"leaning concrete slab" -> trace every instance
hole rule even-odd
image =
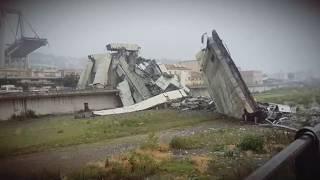
[[[79,81],[78,82],[78,86],[77,84],[78,89],[85,89],[88,84],[89,80],[90,82],[91,77],[91,73],[94,63],[91,61],[89,61],[86,66],[84,70],[85,71],[82,71]]]
[[[237,118],[242,118],[244,114],[257,112],[258,108],[254,100],[241,76],[236,66],[227,50],[223,44],[216,31],[213,29],[212,36],[207,38],[206,47],[197,54],[197,58],[201,63],[201,69],[204,74],[208,84],[208,90],[210,95],[214,100],[217,106],[217,110],[221,113]]]
[[[95,67],[96,71],[95,76],[93,81],[93,85],[99,85],[103,87],[107,86],[108,84],[108,73],[111,62],[111,55],[108,53],[104,53],[106,54],[96,54],[89,57],[92,58],[93,58],[95,63]]]
[[[178,89],[180,90],[176,90],[168,92],[163,93],[145,100],[140,102],[133,105],[120,108],[110,109],[109,110],[93,111],[93,114],[98,115],[105,115],[118,114],[127,113],[144,110],[151,108],[156,106],[173,100],[178,99],[185,97],[187,97],[187,95],[183,89]]]
[[[130,89],[130,87],[127,80],[124,80],[117,85],[117,89],[120,91],[119,95],[121,99],[123,106],[127,106],[135,104],[134,103],[133,99]]]

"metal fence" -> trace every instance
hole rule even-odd
[[[316,127],[305,127],[301,129],[297,132],[295,137],[295,141],[293,142],[261,167],[259,168],[246,178],[246,180],[258,180],[273,179],[275,175],[279,170],[290,162],[294,161],[294,171],[296,179],[299,180],[320,179],[320,150],[319,146],[320,134],[320,123]]]

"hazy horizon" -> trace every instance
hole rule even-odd
[[[237,66],[245,70],[261,70],[268,73],[283,71],[312,71],[319,72],[320,62],[320,3],[313,1],[284,0],[280,1],[167,1],[105,1],[99,0],[91,1],[77,0],[59,1],[22,0],[5,3],[5,7],[17,8],[21,10],[26,18],[41,37],[49,39],[49,46],[41,48],[37,52],[59,56],[74,57],[78,58],[85,57],[89,54],[106,52],[105,45],[111,42],[136,43],[142,47],[140,55],[147,58],[162,59],[190,60],[195,59],[195,55],[201,48],[200,37],[205,32],[211,33],[211,29],[216,29],[222,39],[226,44]],[[11,17],[9,24],[13,25],[14,21]],[[7,37],[12,36],[8,30]],[[29,35],[33,34],[28,30]]]

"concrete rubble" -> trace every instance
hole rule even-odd
[[[78,84],[78,89],[95,88],[102,88],[111,87],[120,91],[119,96],[124,107],[128,107],[141,109],[141,108],[133,105],[147,100],[158,95],[166,97],[165,93],[177,90],[181,91],[185,91],[180,98],[187,96],[188,89],[182,86],[176,77],[163,71],[155,60],[146,59],[138,55],[140,48],[138,45],[134,44],[111,43],[106,46],[108,52],[104,54],[96,54],[87,56],[89,60],[85,69],[81,75]],[[155,101],[159,100],[160,101],[153,104],[165,103],[162,100],[156,98],[152,99]],[[144,104],[145,108],[150,108],[148,104]],[[128,111],[127,109],[123,109],[123,111]],[[101,113],[96,112],[101,115]]]
[[[178,101],[172,101],[174,102],[170,103],[170,108],[179,110],[183,111],[190,110],[204,110],[213,111],[216,109],[214,101],[211,98],[207,97],[185,97],[187,98],[176,100]]]
[[[320,109],[318,106],[305,109],[301,109],[297,112],[295,108],[291,108],[287,105],[280,105],[271,103],[263,103],[263,107],[267,105],[267,111],[268,117],[267,115],[266,121],[273,125],[289,127],[289,128],[297,130],[305,126],[310,126],[312,127],[319,123],[320,123]],[[281,109],[281,107],[288,107],[285,109]],[[273,108],[275,105],[279,107]]]

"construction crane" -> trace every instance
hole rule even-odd
[[[24,19],[22,14],[20,10],[3,8],[0,11],[0,68],[13,67],[23,68],[27,68],[28,66],[27,56],[32,52],[43,46],[47,45],[47,39],[41,38],[37,34],[32,27],[31,24],[26,21],[29,27],[35,35],[34,37],[26,37],[24,29]],[[10,44],[6,48],[5,41],[6,15],[11,14],[18,16],[17,25],[14,33],[14,42]]]

